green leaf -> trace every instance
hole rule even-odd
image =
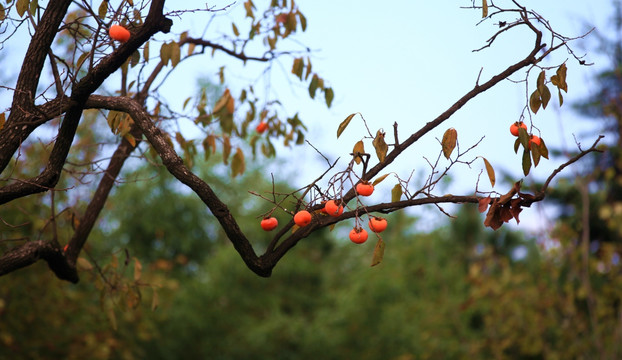
[[[385,179],[389,174],[384,174],[386,175],[383,175],[375,179],[372,183],[373,186],[375,186]]]
[[[16,6],[17,12],[20,17],[22,17],[28,9],[29,5],[29,0],[17,0]]]
[[[355,160],[356,164],[360,164],[362,161],[362,157],[359,155],[365,153],[364,146],[364,144],[362,140],[359,140],[355,145],[352,152],[354,157],[354,162]]]
[[[496,180],[494,168],[492,166],[486,158],[482,157],[483,161],[484,161],[486,170],[492,187],[494,187]]]
[[[98,15],[101,19],[105,19],[106,17],[107,12],[108,8],[108,0],[103,0],[98,9]]]
[[[528,150],[524,150],[523,152],[522,163],[523,172],[526,177],[529,174],[531,166],[531,160],[530,155]]]
[[[392,197],[391,198],[391,202],[395,202],[400,201],[400,199],[403,193],[401,185],[398,182],[393,188],[391,192]]]
[[[243,151],[238,147],[232,159],[231,166],[232,172],[232,176],[235,177],[238,175],[242,175],[244,173],[245,169],[245,159]]]
[[[38,7],[38,0],[31,0],[30,4],[29,9],[30,14],[35,14]]]
[[[377,265],[381,263],[383,259],[385,247],[385,244],[381,237],[380,239],[379,237],[378,241],[375,246],[371,265],[372,267]]]
[[[454,128],[450,128],[448,129],[447,129],[443,136],[442,141],[442,149],[444,156],[448,159],[455,148],[457,143],[457,132]]]
[[[483,0],[482,3],[482,18],[486,18],[488,15],[488,7],[487,0]]]
[[[137,50],[133,52],[130,59],[130,65],[132,68],[139,64],[140,60],[140,54],[138,50]]]
[[[327,106],[328,107],[330,108],[332,104],[332,102],[334,98],[334,94],[333,89],[329,87],[325,89],[325,98]]]
[[[374,147],[378,158],[380,162],[384,161],[385,158],[388,151],[388,146],[385,141],[384,139],[385,133],[379,130],[378,129],[376,136],[373,141],[372,144]]]
[[[352,119],[357,113],[353,113],[346,117],[346,119],[338,126],[337,135],[337,139],[341,135],[348,125]]]

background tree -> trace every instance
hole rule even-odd
[[[30,235],[0,256],[0,274],[5,274],[44,259],[59,278],[76,282],[80,255],[123,165],[136,148],[144,159],[159,162],[204,202],[248,267],[260,276],[267,276],[288,251],[315,231],[353,217],[356,229],[372,213],[389,213],[412,206],[444,203],[479,203],[481,211],[489,210],[484,224],[495,229],[518,215],[523,208],[543,199],[553,175],[595,149],[597,141],[560,166],[534,195],[521,192],[519,181],[507,192],[481,191],[476,183],[473,196],[436,195],[437,183],[455,166],[474,164],[476,144],[460,148],[456,129],[446,130],[437,159],[430,162],[429,176],[420,185],[398,176],[389,202],[369,205],[354,190],[358,183],[382,181],[387,177],[379,174],[411,146],[446,121],[465,104],[512,75],[521,73],[530,96],[519,119],[525,119],[530,125],[519,130],[514,151],[523,150],[522,166],[525,176],[549,151],[540,136],[533,137],[538,130],[532,115],[549,104],[551,97],[550,87],[556,90],[561,104],[566,87],[567,59],[543,63],[558,50],[566,49],[572,60],[584,66],[585,61],[571,50],[572,39],[556,32],[539,14],[512,1],[502,6],[484,3],[471,6],[481,12],[484,21],[498,21],[499,29],[482,49],[491,46],[507,32],[526,27],[534,37],[533,47],[515,62],[486,80],[480,73],[472,89],[434,119],[412,134],[400,134],[397,122],[392,135],[370,129],[370,123],[362,119],[369,135],[354,143],[351,160],[344,170],[327,161],[327,170],[304,188],[284,193],[275,187],[254,193],[272,205],[262,216],[280,215],[282,224],[265,247],[252,242],[256,231],[244,231],[213,185],[198,176],[194,168],[197,147],[203,146],[205,156],[220,151],[233,176],[241,174],[246,167],[245,141],[251,149],[261,148],[264,155],[274,155],[273,139],[282,139],[286,145],[304,141],[304,127],[298,115],[280,116],[277,99],[256,93],[252,83],[237,96],[226,88],[211,107],[206,90],[177,108],[160,97],[156,80],[165,83],[191,57],[220,52],[246,63],[270,64],[285,57],[292,60],[291,74],[307,85],[310,97],[321,94],[329,107],[335,95],[331,87],[312,69],[307,49],[285,41],[307,27],[307,20],[293,2],[275,1],[260,11],[251,0],[244,3],[246,25],[232,23],[231,32],[216,39],[194,37],[186,31],[159,43],[159,56],[152,61],[153,35],[170,32],[174,17],[185,17],[195,11],[216,12],[220,9],[186,9],[164,12],[164,1],[101,3],[58,1],[43,7],[33,1],[22,0],[3,4],[1,19],[8,30],[27,26],[33,33],[13,93],[11,109],[3,115],[0,136],[0,166],[5,184],[0,190],[0,203],[5,204],[36,194],[49,193],[49,211],[39,228],[37,241]],[[67,160],[79,127],[88,114],[101,114],[118,140],[107,167],[97,174],[101,158],[88,157],[76,164]],[[31,134],[38,129],[52,130],[46,158],[33,160],[19,150],[32,146]],[[98,179],[99,185],[88,201],[57,211],[58,192],[67,192],[67,202],[78,202],[78,196],[69,196],[79,185]],[[297,229],[290,217],[304,207],[314,213],[311,224]],[[348,208],[338,217],[321,215],[322,202],[332,200]],[[178,127],[185,118],[196,125],[202,136],[188,139]],[[119,22],[131,31],[128,40],[112,33],[113,42],[106,31]],[[341,122],[336,132],[339,137],[353,120],[360,121],[354,113]],[[384,241],[378,235],[374,264],[382,259]],[[69,227],[57,223],[59,213],[72,214]],[[62,175],[75,174],[67,188],[58,188]],[[109,91],[103,84],[113,74],[120,84]],[[494,187],[495,178],[493,166],[484,160],[487,175]],[[5,44],[15,40],[14,31],[6,31]],[[366,152],[365,145],[374,147],[375,157]],[[61,242],[59,228],[69,232]],[[251,123],[264,124],[252,133]],[[45,74],[50,74],[50,82],[41,84]],[[183,111],[190,102],[195,106],[187,112]],[[221,81],[227,72],[221,67]],[[26,163],[31,174],[25,173]]]

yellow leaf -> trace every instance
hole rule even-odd
[[[238,147],[232,159],[231,167],[232,171],[232,176],[235,177],[244,173],[245,169],[245,158],[242,150]]]
[[[492,187],[494,187],[496,180],[495,173],[494,169],[487,159],[482,157],[483,161],[484,161],[486,170]]]
[[[444,156],[448,159],[455,148],[457,143],[457,132],[454,128],[450,128],[444,133],[442,141],[442,149]]]
[[[352,119],[356,114],[357,113],[353,113],[346,117],[346,119],[338,126],[337,135],[337,139],[341,135],[348,125]]]
[[[398,182],[393,188],[391,192],[392,196],[392,197],[391,201],[394,202],[400,201],[401,197],[403,193],[401,185]]]
[[[173,41],[170,45],[171,53],[170,57],[171,61],[171,64],[174,68],[180,61],[180,48],[179,43]]]
[[[375,186],[385,179],[389,174],[384,174],[386,175],[383,175],[375,179],[372,183],[373,186]]]
[[[385,158],[388,151],[388,146],[385,141],[384,139],[385,133],[379,130],[378,129],[376,136],[373,141],[372,144],[374,147],[376,151],[377,156],[380,162],[384,161]]]
[[[360,155],[365,153],[363,140],[359,140],[355,145],[352,152],[353,154],[354,160],[356,164],[360,164],[362,162],[362,158]]]
[[[375,246],[371,265],[372,267],[377,265],[381,263],[383,259],[385,247],[385,244],[381,237],[380,239],[379,237],[378,241]]]

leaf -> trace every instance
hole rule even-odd
[[[488,15],[488,7],[487,0],[483,0],[482,5],[482,18],[486,18]]]
[[[515,141],[514,145],[514,149],[515,153],[517,153],[521,143],[520,138],[517,138]]]
[[[296,58],[293,63],[291,73],[297,76],[301,81],[302,79],[303,68],[304,66],[303,59],[301,58]]]
[[[537,167],[539,163],[540,159],[541,156],[539,151],[538,146],[532,146],[531,149],[531,154],[533,159],[533,163],[534,167]]]
[[[170,45],[171,53],[170,57],[171,61],[171,64],[174,68],[180,61],[180,48],[179,43],[173,41]]]
[[[383,238],[379,238],[378,241],[375,246],[371,265],[372,267],[377,265],[381,263],[383,259],[385,247],[385,242],[381,239]]]
[[[530,97],[529,104],[531,110],[535,115],[539,109],[542,103],[539,91],[536,89],[531,95]]]
[[[348,125],[352,119],[357,113],[353,113],[346,117],[347,118],[343,121],[341,123],[338,127],[337,134],[337,139],[341,135]]]
[[[235,36],[237,37],[241,34],[240,33],[236,25],[234,24],[236,23],[232,23],[232,29]]]
[[[540,154],[543,157],[547,159],[549,159],[549,152],[547,147],[543,139],[541,137],[540,140],[540,144],[537,146]]]
[[[362,157],[359,155],[365,153],[363,140],[359,140],[355,145],[352,152],[354,157],[354,162],[355,160],[356,164],[360,164],[362,161]]]
[[[140,60],[140,52],[137,50],[133,52],[130,58],[130,65],[132,68],[139,64]]]
[[[376,136],[373,141],[372,144],[374,147],[376,151],[377,156],[380,162],[383,162],[386,157],[386,155],[388,151],[388,146],[384,140],[385,133],[380,130],[378,130]]]
[[[457,132],[454,128],[450,128],[448,129],[447,129],[443,136],[442,141],[442,149],[444,156],[448,159],[455,148],[457,143]]]
[[[148,41],[144,44],[143,51],[143,58],[146,63],[149,61],[149,50],[150,46],[149,45],[149,41]]]
[[[391,192],[391,202],[395,202],[400,201],[400,199],[403,193],[401,185],[398,182],[393,188]]]
[[[540,91],[540,93],[542,104],[542,108],[545,110],[551,98],[551,93],[547,86],[545,84]]]
[[[124,133],[123,138],[125,138],[135,149],[136,145],[136,140],[129,132],[125,134]]]
[[[537,79],[537,89],[540,91],[542,91],[542,89],[545,85],[546,75],[544,70],[542,70]]]
[[[375,186],[385,179],[389,174],[384,174],[386,175],[383,175],[375,179],[372,183],[373,186]]]
[[[334,98],[334,94],[333,89],[329,87],[325,89],[325,99],[327,106],[328,107],[330,108],[332,104],[332,102]]]
[[[134,281],[138,282],[140,280],[142,273],[142,265],[138,259],[134,257]]]
[[[489,196],[485,198],[481,198],[478,202],[478,209],[480,213],[483,213],[487,208],[491,201],[491,199],[490,194]]]
[[[238,147],[232,159],[231,166],[232,172],[232,176],[235,177],[238,175],[242,175],[244,173],[245,169],[245,159],[243,151]]]
[[[558,89],[558,95],[560,107],[563,105],[563,97],[560,89]]]
[[[496,181],[494,169],[486,158],[482,157],[483,161],[484,161],[487,173],[492,187],[494,187]]]
[[[16,8],[19,16],[22,17],[24,14],[28,9],[29,5],[29,0],[18,0],[16,4]]]
[[[553,85],[557,86],[559,90],[563,90],[567,93],[568,86],[566,81],[567,71],[567,67],[565,63],[564,63],[557,68],[556,75],[555,75],[551,77],[551,81]]]
[[[231,97],[229,89],[225,89],[224,93],[223,94],[216,102],[212,111],[214,114],[218,113],[223,109],[226,107],[230,97]]]
[[[531,166],[531,160],[528,149],[523,151],[522,164],[523,172],[526,177],[529,174]]]
[[[101,19],[105,19],[107,13],[108,7],[108,0],[103,0],[98,9],[98,15]]]
[[[317,74],[314,74],[311,81],[310,80],[309,89],[309,94],[312,99],[314,99],[318,87],[319,81],[319,76],[318,78]]]
[[[172,50],[170,44],[164,43],[163,43],[160,48],[160,59],[164,66],[168,65],[169,62],[171,58],[171,54]]]
[[[89,271],[93,269],[94,268],[92,264],[86,259],[82,257],[79,257],[77,260],[77,266],[80,270]]]
[[[519,135],[518,139],[523,146],[524,149],[527,149],[529,147],[529,143],[530,137],[526,130],[525,129],[521,127],[520,129],[519,127]]]
[[[226,165],[228,165],[228,161],[231,151],[232,146],[231,148],[230,138],[227,136],[223,136],[223,163]]]

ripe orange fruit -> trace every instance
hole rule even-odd
[[[337,204],[334,200],[330,200],[328,201],[327,201],[324,208],[326,212],[328,215],[336,217],[341,215],[342,214],[344,210],[342,205],[337,205]]]
[[[529,147],[531,150],[531,144],[533,143],[537,146],[539,146],[541,143],[541,138],[535,135],[531,135],[531,137],[529,141]]]
[[[369,220],[369,226],[370,230],[376,233],[380,233],[386,229],[388,224],[386,219],[379,217],[374,217]]]
[[[120,25],[114,25],[110,26],[109,32],[109,36],[114,40],[116,40],[122,42],[127,42],[129,39],[131,34],[130,33],[126,28]]]
[[[295,224],[301,227],[303,227],[307,225],[311,222],[312,218],[311,214],[307,211],[306,210],[302,210],[297,212],[294,216],[294,220]]]
[[[361,244],[365,242],[368,238],[368,234],[367,231],[361,228],[354,228],[349,232],[349,237],[351,241],[357,244]]]
[[[369,196],[373,193],[374,189],[373,185],[367,182],[362,182],[356,185],[356,190],[359,195],[364,196]]]
[[[515,136],[519,136],[519,128],[523,128],[523,129],[527,130],[527,126],[524,122],[520,121],[518,121],[511,125],[510,130],[511,134]]]
[[[263,230],[268,231],[274,230],[278,225],[278,221],[276,218],[272,217],[268,217],[263,219],[260,224]]]
[[[262,121],[257,125],[256,130],[259,134],[260,134],[264,133],[268,128],[269,127],[268,123]]]

